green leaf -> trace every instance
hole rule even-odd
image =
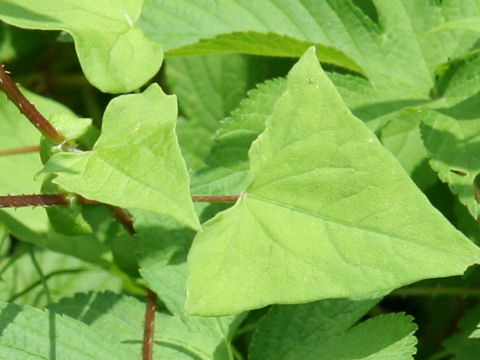
[[[258,85],[256,89],[249,91],[248,98],[244,99],[236,110],[232,112],[231,116],[223,120],[220,128],[215,135],[213,146],[210,154],[206,161],[208,166],[195,173],[192,178],[192,189],[197,194],[214,194],[219,195],[240,193],[246,189],[251,177],[249,166],[248,151],[252,143],[264,129],[266,120],[270,115],[278,98],[284,91],[286,87],[285,79],[274,79]]]
[[[26,2],[19,0],[4,0],[0,9],[0,19],[8,24],[29,29],[54,30],[62,30],[71,34],[75,41],[75,45],[80,63],[88,80],[102,91],[116,93],[127,92],[137,89],[151,78],[159,69],[163,59],[163,51],[161,45],[145,38],[142,31],[137,24],[143,5],[143,1],[133,0],[106,0],[70,2],[55,0],[46,2],[39,0],[33,0]]]
[[[145,32],[146,36],[163,44],[166,50],[173,51],[189,45],[188,52],[223,51],[228,46],[242,52],[262,54],[276,52],[275,45],[266,40],[272,34],[284,43],[295,44],[295,52],[299,55],[306,44],[321,44],[318,53],[320,59],[356,70],[360,69],[371,83],[377,94],[377,103],[382,100],[415,99],[428,100],[434,79],[433,72],[438,65],[462,54],[477,42],[477,34],[447,31],[425,36],[427,31],[446,22],[464,18],[463,14],[480,15],[479,4],[463,0],[440,2],[408,0],[372,1],[374,9],[379,15],[375,21],[352,1],[293,0],[285,2],[274,0],[255,1],[207,0],[199,2],[180,0],[173,3],[157,0],[147,0],[139,24]],[[263,46],[255,46],[244,40],[254,37]],[[357,66],[348,66],[346,59]]]
[[[71,197],[69,206],[50,206],[45,208],[51,225],[56,232],[66,235],[80,235],[92,233],[92,228],[84,218],[82,214],[82,206],[77,202],[75,198]],[[51,194],[62,193],[61,188],[51,182],[54,175],[50,175],[45,178],[41,190],[41,194]]]
[[[480,320],[480,307],[477,306],[467,311],[457,324],[457,332],[442,343],[445,350],[442,355],[446,356],[450,355],[452,359],[467,360],[475,360],[478,358],[478,354],[480,350],[480,339],[478,339],[478,330],[475,330]]]
[[[12,27],[4,23],[0,23],[0,62],[3,63],[27,56],[36,51],[41,51],[41,49],[45,47],[48,42],[54,40],[56,34],[33,31],[29,31]]]
[[[120,291],[122,284],[120,278],[113,275],[107,271],[73,257],[42,249],[31,249],[45,277],[52,301],[57,301],[66,296],[73,296],[76,292],[96,290]],[[0,262],[1,273],[0,290],[0,300],[39,307],[44,307],[49,303],[38,272],[32,262],[30,254],[25,253],[17,258],[6,258]]]
[[[300,305],[282,306],[273,307],[265,317],[261,320],[253,338],[250,353],[249,360],[260,360],[294,359],[315,360],[326,359],[330,360],[343,359],[413,359],[412,355],[416,352],[415,346],[416,340],[413,334],[416,329],[416,325],[412,323],[412,317],[399,314],[389,314],[370,319],[354,326],[357,321],[375,304],[375,300],[355,302],[351,301],[334,299]]]
[[[380,138],[383,145],[397,158],[404,168],[420,189],[427,189],[438,181],[436,174],[431,168],[428,163],[428,155],[422,140],[420,131],[420,127],[422,112],[416,109],[404,109],[391,117],[389,123],[383,127],[380,133]]]
[[[106,359],[125,360],[135,358],[135,353],[113,341],[102,333],[89,327],[81,322],[68,317],[58,315],[50,311],[44,311],[28,306],[22,307],[14,304],[2,303],[0,307],[0,358],[17,360],[36,359],[49,359],[53,358],[60,359]]]
[[[310,49],[293,68],[287,78],[287,89],[277,102],[265,130],[253,144],[249,154],[253,179],[246,191],[233,207],[221,213],[204,225],[204,231],[196,236],[188,258],[190,276],[188,282],[187,311],[194,314],[211,315],[230,314],[275,303],[296,303],[336,297],[369,297],[421,279],[461,274],[468,266],[480,261],[480,250],[449,224],[416,187],[394,157],[382,147],[373,134],[351,114],[319,65],[314,50]]]
[[[211,148],[215,131],[220,127],[220,120],[227,117],[245,95],[247,91],[257,83],[273,76],[284,75],[290,66],[290,61],[233,54],[227,55],[193,56],[181,58],[169,58],[166,62],[166,76],[169,88],[179,97],[179,107],[185,118],[177,124],[177,129],[180,146],[190,168],[196,170],[205,165],[204,160]]]
[[[103,117],[102,133],[92,150],[80,153],[60,153],[53,155],[45,166],[45,171],[59,175],[53,181],[69,192],[77,193],[89,199],[126,208],[147,210],[167,215],[192,228],[198,230],[200,226],[194,212],[189,190],[189,178],[176,138],[174,129],[177,112],[175,96],[166,96],[157,84],[153,84],[141,94],[126,95],[113,99],[108,106]]]
[[[42,166],[38,152],[0,156],[0,168],[2,172],[0,179],[0,195],[12,194],[39,193],[42,183],[40,178],[34,176],[41,170]],[[38,145],[40,140],[40,134],[7,98],[2,91],[0,95],[0,150],[12,149]],[[48,227],[48,222],[43,209],[18,208],[20,209],[8,209],[0,210],[0,217],[7,217],[12,218],[20,224],[34,231],[46,231]],[[69,109],[58,103],[22,89],[26,97],[47,117],[59,113],[72,114]],[[18,237],[22,238],[19,233],[13,233]]]
[[[194,232],[171,219],[154,214],[142,211],[136,211],[133,213],[135,220],[135,229],[137,233],[138,243],[138,256],[141,276],[147,281],[150,288],[154,290],[172,314],[177,314],[181,315],[185,313],[184,306],[186,296],[187,266],[186,262],[187,254],[194,236]]]
[[[422,135],[425,146],[428,150],[431,156],[430,165],[437,172],[440,179],[448,184],[452,192],[457,195],[461,203],[467,206],[473,217],[476,218],[480,215],[480,206],[475,199],[473,185],[474,180],[480,171],[480,159],[478,156],[480,149],[479,141],[480,119],[464,105],[462,108],[472,114],[471,118],[468,114],[462,115],[454,112],[451,116],[433,110],[425,111],[422,121]],[[477,99],[474,103],[478,103]]]
[[[241,319],[237,317],[231,317],[219,319],[212,319],[195,317],[173,316],[163,313],[157,312],[155,317],[154,350],[154,357],[160,359],[179,360],[202,359],[232,359],[230,340]],[[136,359],[140,357],[145,305],[134,298],[108,292],[102,293],[91,293],[85,294],[78,294],[73,298],[61,300],[58,304],[50,306],[54,311],[78,319],[103,334],[111,341],[117,342],[119,349],[134,355],[129,359]]]
[[[181,47],[168,52],[167,55],[172,56],[182,56],[218,53],[240,53],[266,56],[289,57],[300,57],[311,45],[316,45],[317,49],[317,54],[321,62],[333,64],[361,73],[361,70],[358,65],[344,54],[334,48],[296,39],[288,36],[271,33],[263,33],[251,32],[235,32],[228,34],[224,34],[208,39],[201,39],[198,43]]]

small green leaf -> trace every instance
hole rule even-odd
[[[142,31],[136,24],[140,16],[143,4],[143,0],[106,0],[67,2],[59,0],[53,0],[46,2],[39,0],[31,0],[27,2],[20,0],[4,0],[0,9],[0,19],[12,25],[29,29],[56,30],[63,30],[71,34],[74,39],[79,60],[87,78],[92,84],[104,92],[119,93],[135,90],[149,80],[159,69],[163,59],[163,51],[161,45],[145,38]]]
[[[416,340],[413,334],[416,329],[416,325],[412,323],[412,317],[399,314],[389,314],[370,319],[354,326],[357,321],[375,304],[376,300],[364,301],[353,301],[332,299],[301,305],[279,306],[273,307],[261,321],[254,335],[251,347],[249,360],[275,360],[279,359],[290,360],[300,359],[305,360],[385,359],[400,360],[413,359],[412,355],[416,352],[415,346]]]
[[[136,353],[114,341],[103,333],[67,316],[62,316],[50,311],[44,311],[28,306],[22,307],[14,304],[0,303],[0,358],[15,360],[36,359],[81,359],[130,360],[136,358]]]
[[[236,205],[204,224],[204,231],[196,236],[189,254],[189,276],[186,308],[191,314],[220,315],[236,313],[274,303],[296,303],[336,297],[369,297],[421,279],[461,274],[469,266],[480,261],[480,250],[459,232],[432,206],[407,175],[398,162],[379,142],[363,123],[352,115],[319,65],[314,50],[310,49],[293,68],[287,78],[287,89],[276,103],[264,131],[253,144],[249,154],[253,180]]]
[[[480,159],[477,154],[480,154],[480,145],[479,141],[480,137],[480,119],[474,113],[472,118],[466,118],[454,113],[452,115],[457,115],[458,119],[438,111],[426,110],[423,117],[421,130],[424,143],[431,156],[430,165],[435,170],[442,181],[447,183],[453,193],[457,195],[462,204],[466,205],[473,217],[476,218],[480,215],[480,205],[475,199],[473,186],[475,177],[480,173]],[[464,106],[463,109],[468,110]]]
[[[66,235],[79,235],[92,233],[92,228],[84,218],[82,214],[82,206],[78,203],[72,197],[70,205],[66,206],[50,206],[45,208],[46,211],[53,229],[59,233]],[[52,182],[53,175],[45,177],[41,190],[42,194],[62,193],[60,187]]]
[[[196,230],[201,228],[194,212],[189,190],[189,179],[185,164],[181,156],[174,130],[177,111],[175,96],[166,96],[157,84],[153,84],[141,94],[125,95],[112,100],[105,111],[102,128],[102,133],[92,151],[77,153],[58,153],[51,157],[44,170],[58,175],[53,181],[69,192],[76,193],[90,199],[126,208],[147,210],[167,215]]]

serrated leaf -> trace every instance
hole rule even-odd
[[[205,165],[204,160],[211,148],[215,132],[219,127],[220,120],[227,117],[245,95],[245,93],[257,83],[273,76],[284,75],[290,66],[289,60],[282,60],[234,54],[222,55],[196,56],[168,58],[166,64],[166,76],[169,88],[178,96],[180,110],[185,116],[177,125],[177,130],[179,142],[190,169],[197,170]]]
[[[154,350],[154,359],[180,360],[205,359],[219,360],[232,358],[230,344],[230,340],[234,331],[238,327],[241,317],[231,317],[219,319],[213,319],[183,316],[173,316],[163,313],[157,312],[155,317]],[[56,312],[70,316],[83,322],[95,330],[107,335],[108,339],[117,342],[120,349],[134,355],[131,359],[140,358],[145,305],[141,302],[134,298],[109,292],[101,293],[92,292],[87,294],[78,294],[73,298],[64,299],[50,307]]]
[[[99,332],[74,319],[56,314],[50,311],[44,311],[28,306],[22,307],[14,304],[0,303],[0,358],[17,360],[54,358],[61,359],[106,359],[125,360],[135,358],[135,353],[130,351]]]
[[[182,56],[219,53],[240,53],[265,56],[290,57],[299,57],[311,46],[316,45],[318,58],[323,62],[337,65],[360,73],[362,72],[358,65],[344,54],[334,48],[306,41],[296,39],[285,35],[281,35],[273,33],[262,33],[249,31],[247,32],[235,32],[228,34],[222,34],[212,38],[205,39],[200,39],[198,43],[192,45],[188,45],[169,51],[166,55],[173,56]]]
[[[474,115],[469,118],[460,114],[453,112],[458,118],[441,113],[437,111],[430,110],[424,112],[421,129],[424,143],[431,156],[430,165],[435,170],[442,181],[447,183],[453,193],[457,195],[461,203],[466,205],[473,217],[476,218],[480,215],[480,206],[474,198],[474,192],[473,183],[476,176],[480,171],[480,159],[478,156],[480,149],[479,143],[480,135],[480,119]],[[468,108],[464,105],[462,109],[468,112]]]
[[[249,154],[253,179],[246,191],[233,207],[204,224],[204,231],[195,238],[188,259],[190,274],[188,282],[187,311],[195,314],[210,315],[230,314],[275,303],[297,303],[335,297],[358,297],[386,291],[421,279],[461,274],[468,266],[480,261],[480,250],[449,224],[416,187],[394,157],[382,147],[373,134],[351,114],[319,65],[311,48],[293,68],[287,78],[287,89],[277,102],[264,132],[252,146]]]
[[[222,121],[221,126],[215,135],[213,146],[210,154],[206,160],[208,166],[194,173],[192,177],[192,189],[197,194],[214,194],[218,195],[238,193],[245,190],[250,180],[248,152],[251,144],[264,129],[266,120],[270,115],[276,101],[286,88],[286,83],[284,79],[269,80],[258,85],[256,89],[249,91],[248,96],[231,115]]]
[[[303,305],[279,306],[273,307],[265,317],[261,320],[253,338],[250,353],[249,360],[274,360],[281,359],[285,360],[294,359],[314,360],[326,359],[330,360],[343,359],[413,359],[412,355],[416,352],[415,346],[416,340],[412,333],[417,329],[411,317],[398,314],[389,314],[374,318],[353,326],[375,303],[375,300],[365,301],[334,300],[321,301]]]
[[[218,51],[224,49],[223,44],[233,47],[238,51],[265,53],[264,48],[254,49],[250,42],[238,44],[252,33],[257,33],[256,38],[272,33],[279,37],[287,37],[301,43],[320,44],[326,49],[332,48],[357,65],[375,88],[379,99],[428,99],[429,92],[433,85],[433,72],[438,65],[462,54],[477,42],[477,35],[473,33],[447,31],[425,36],[426,31],[448,22],[463,18],[465,14],[480,15],[480,7],[471,1],[456,0],[445,3],[409,0],[373,1],[373,6],[379,15],[375,21],[352,1],[338,1],[296,0],[285,2],[275,0],[253,1],[210,0],[195,2],[183,0],[172,3],[158,0],[148,0],[146,4],[139,23],[148,37],[162,43],[167,50],[172,51],[189,45],[190,55],[197,45],[197,51],[205,51],[205,42],[210,46],[213,40],[200,41],[200,39],[222,39],[221,49],[210,47],[209,51]],[[331,61],[347,67],[336,55]],[[329,53],[322,52],[321,58]]]
[[[25,2],[21,0],[4,0],[0,9],[0,19],[9,24],[27,29],[62,30],[71,34],[74,39],[79,60],[87,78],[93,85],[105,92],[120,93],[135,90],[149,80],[159,69],[163,59],[163,51],[161,45],[145,38],[142,31],[137,24],[143,5],[143,1],[133,0],[125,0],[71,1],[52,0],[47,2],[39,0],[32,0]]]
[[[189,190],[189,177],[176,138],[174,130],[177,111],[175,96],[166,96],[158,85],[153,84],[141,94],[125,95],[112,100],[105,111],[103,119],[102,132],[92,151],[77,153],[60,153],[53,155],[45,166],[45,171],[58,175],[53,181],[66,190],[83,196],[90,199],[126,208],[147,210],[167,215],[192,228],[198,230],[199,224],[194,212]]]

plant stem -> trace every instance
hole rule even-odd
[[[143,345],[143,355],[142,360],[152,360],[153,358],[154,331],[155,325],[156,299],[156,295],[153,291],[149,289],[147,295],[146,307],[144,328]]]
[[[15,105],[43,135],[53,143],[58,144],[62,143],[65,139],[35,107],[21,92],[18,87],[8,74],[5,69],[3,64],[0,64],[0,88],[5,92],[7,96]]]
[[[389,296],[447,296],[480,297],[480,288],[453,287],[407,287],[394,290]]]
[[[133,236],[136,233],[133,226],[133,219],[129,212],[126,210],[117,206],[107,205],[107,206],[111,212],[114,216],[116,220],[120,222],[128,233]]]
[[[51,304],[53,301],[49,288],[47,284],[47,281],[40,266],[35,257],[34,250],[30,248],[29,254],[32,262],[39,276],[45,292],[47,299],[48,304]]]
[[[69,203],[65,194],[33,194],[31,195],[14,195],[0,196],[0,208],[15,207],[40,206],[67,206]],[[228,196],[192,196],[192,201],[197,202],[235,202],[241,195],[230,195]],[[132,224],[132,219],[129,213],[124,209],[112,205],[108,205],[117,220],[125,224]],[[102,204],[102,203],[94,200],[90,200],[78,195],[77,194],[79,202],[88,205],[93,205]],[[129,233],[133,235],[134,231],[133,227],[129,228],[126,227]]]
[[[34,146],[30,146],[17,148],[10,149],[0,150],[0,156],[5,155],[21,154],[24,153],[36,152],[40,151],[40,146],[38,145],[32,145]]]
[[[54,205],[65,206],[70,204],[65,194],[33,194],[31,195],[14,195],[0,196],[0,208],[4,208],[15,207],[13,208],[32,206],[50,206]]]
[[[192,201],[197,202],[233,202],[237,201],[240,197],[242,195],[237,195],[217,196],[194,196],[196,195],[192,196]]]

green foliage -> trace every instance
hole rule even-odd
[[[146,287],[157,295],[152,359],[194,360],[361,359],[477,359],[479,348],[479,264],[480,168],[479,1],[355,0],[175,0],[65,0],[0,0],[0,57],[27,98],[66,140],[54,145],[29,124],[14,103],[0,93],[0,204],[12,202],[11,194],[64,194],[69,205],[0,210],[0,359],[147,359],[143,352]],[[39,146],[41,151],[13,154],[10,149]],[[233,196],[237,201],[216,203],[218,196]],[[131,93],[115,97],[104,93]]]
[[[158,43],[147,40],[136,23],[141,13],[143,1],[131,0],[114,1],[110,0],[100,0],[90,3],[67,2],[58,0],[46,2],[39,0],[33,0],[26,4],[20,0],[3,0],[0,9],[0,20],[12,25],[29,29],[56,30],[62,30],[70,33],[75,41],[78,58],[90,82],[103,91],[117,93],[135,90],[146,82],[158,71],[163,59],[162,46]]]

